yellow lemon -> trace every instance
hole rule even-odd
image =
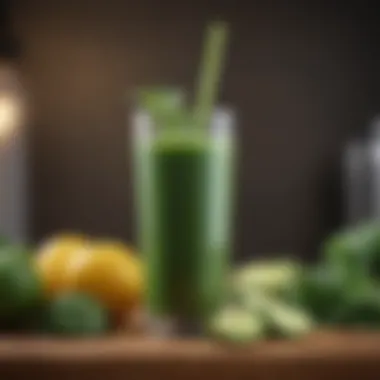
[[[141,298],[143,286],[143,280],[141,263],[132,250],[121,243],[110,241],[99,241],[89,245],[87,249],[87,255],[82,259],[73,261],[70,270],[70,282],[73,290],[91,295],[107,306],[109,310],[117,312],[131,309],[138,304]]]
[[[36,259],[38,268],[41,275],[45,293],[49,298],[67,290],[69,286],[69,281],[68,273],[72,260],[82,255],[86,252],[85,248],[86,244],[86,239],[79,235],[59,235],[48,240],[38,249]]]

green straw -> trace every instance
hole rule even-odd
[[[214,22],[209,25],[205,39],[200,71],[194,111],[196,126],[200,128],[206,128],[209,124],[216,100],[221,79],[223,67],[225,62],[225,56],[228,38],[228,27],[226,23],[220,22]]]

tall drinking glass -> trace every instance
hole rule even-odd
[[[136,194],[137,216],[140,249],[144,256],[147,282],[146,297],[146,308],[151,321],[170,332],[184,332],[188,327],[201,326],[207,317],[215,311],[222,301],[225,294],[226,276],[229,265],[231,242],[232,189],[234,169],[234,118],[229,110],[220,108],[215,110],[208,128],[202,129],[186,125],[173,125],[167,127],[155,124],[151,115],[143,110],[136,111],[133,121],[134,178]]]

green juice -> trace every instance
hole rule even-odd
[[[150,139],[143,139],[136,146],[136,172],[140,222],[140,243],[145,259],[147,274],[147,308],[152,317],[173,318],[180,320],[195,320],[200,321],[214,311],[223,299],[229,260],[230,240],[230,207],[233,152],[231,138],[220,138],[196,131],[174,131],[159,134]]]

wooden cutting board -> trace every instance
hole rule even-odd
[[[217,379],[296,380],[300,379],[313,380],[380,379],[380,334],[343,334],[326,332],[313,335],[303,340],[291,342],[270,342],[254,344],[249,347],[231,347],[204,340],[168,341],[150,338],[120,336],[97,340],[59,340],[36,338],[6,337],[0,338],[0,375],[2,379],[24,378],[49,379],[78,379],[82,380],[93,379],[130,380],[155,379]]]

